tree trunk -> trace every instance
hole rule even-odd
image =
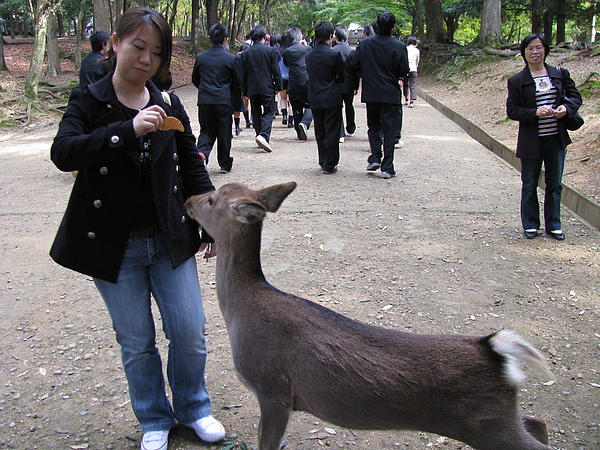
[[[110,16],[111,18],[110,4],[110,0],[93,0],[93,11],[94,27],[94,31],[99,31],[101,30],[106,31],[110,35],[112,30]]]
[[[47,65],[45,73],[45,76],[51,77],[55,77],[61,74],[59,51],[57,33],[57,18],[55,13],[51,12],[48,16],[47,33],[46,37],[47,39]]]
[[[214,24],[218,23],[218,17],[217,13],[219,4],[219,0],[205,0],[206,16],[206,30],[210,30],[210,29]]]
[[[64,26],[62,14],[61,15],[58,11],[55,15],[56,20],[56,27],[57,33],[59,37],[64,37],[66,34],[65,28]]]
[[[42,0],[38,4],[38,10],[35,12],[36,16],[36,30],[32,54],[29,69],[24,88],[24,96],[26,100],[33,101],[38,101],[38,85],[42,75],[45,49],[46,45],[47,28],[48,18],[47,2]]]
[[[413,25],[412,30],[414,35],[421,38],[424,36],[423,10],[423,0],[414,0],[414,10]]]
[[[501,6],[501,0],[484,0],[483,5],[481,24],[477,40],[480,47],[496,47],[501,43],[502,39]]]
[[[566,41],[565,24],[566,26],[566,0],[556,0],[556,45]]]
[[[547,10],[547,7],[546,10],[543,16],[543,33],[549,43],[551,43],[553,39],[553,32],[552,28],[553,20],[553,16],[551,12]]]
[[[543,0],[532,0],[531,3],[532,7],[531,14],[532,33],[538,33],[542,31],[542,21],[544,10]]]
[[[190,49],[190,54],[195,55],[198,53],[198,49],[197,40],[198,33],[197,31],[199,20],[200,0],[192,0],[191,28],[190,33],[191,42]]]
[[[443,25],[443,17],[442,13],[441,0],[424,0],[425,17],[426,25],[426,33],[425,37],[428,42],[440,43],[444,43],[448,40]]]
[[[446,25],[447,34],[447,38],[449,42],[453,42],[454,40],[454,35],[456,31],[458,28],[459,19],[457,17],[453,16],[447,15],[444,21]]]
[[[124,11],[124,0],[118,0],[114,2],[114,12],[112,26],[112,31],[114,31]],[[111,33],[109,33],[110,37]]]
[[[82,56],[82,34],[81,30],[85,27],[84,22],[84,13],[83,8],[80,8],[76,20],[75,46],[75,52],[74,57],[75,67],[78,72],[81,68]]]
[[[0,34],[0,71],[4,71],[8,70],[5,59],[4,54],[4,40],[2,36]]]
[[[178,2],[178,0],[174,0],[171,7],[172,7],[171,13],[169,18],[168,20],[170,25],[173,30],[175,22],[175,17],[177,12]]]

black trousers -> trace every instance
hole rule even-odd
[[[232,169],[233,159],[230,155],[232,139],[232,115],[234,109],[229,105],[202,104],[198,106],[198,116],[201,130],[198,139],[198,151],[203,153],[208,161],[209,157],[214,145],[217,140],[217,159],[220,167],[228,171]]]
[[[253,126],[255,130],[256,136],[261,135],[269,142],[272,128],[272,123],[274,119],[276,107],[275,98],[275,93],[271,94],[259,94],[250,96],[250,102]]]
[[[342,111],[340,107],[336,108],[312,109],[314,121],[314,129],[318,150],[319,164],[323,170],[332,171],[339,162],[340,157],[339,146],[339,132],[342,125]]]
[[[344,105],[346,124],[346,132],[352,134],[356,131],[355,114],[355,110],[353,105],[354,91],[349,93],[342,93],[342,96]],[[345,134],[341,135],[344,136]]]
[[[297,132],[300,122],[304,123],[308,130],[313,120],[313,115],[308,102],[308,92],[300,92],[298,93],[288,93],[290,103],[292,107],[292,111],[294,118],[294,126]]]
[[[396,135],[399,129],[399,104],[385,103],[371,103],[366,103],[367,115],[368,136],[371,152],[367,162],[371,163],[375,162],[381,164],[380,168],[382,172],[386,172],[391,174],[395,174],[394,166],[393,162],[394,158],[394,150]]]

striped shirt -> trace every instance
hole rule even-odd
[[[557,88],[553,85],[549,76],[540,76],[538,77],[534,77],[534,81],[536,85],[536,104],[538,108],[542,106],[553,106],[556,101],[558,92]],[[558,123],[556,117],[552,116],[538,117],[538,132],[539,136],[544,136],[558,134]]]

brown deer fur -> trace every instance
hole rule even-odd
[[[236,369],[243,383],[254,392],[260,405],[259,446],[260,450],[279,450],[292,410],[303,410],[338,426],[356,429],[413,429],[440,434],[484,450],[548,450],[546,426],[541,420],[522,416],[517,401],[518,384],[521,376],[515,360],[523,360],[550,374],[540,353],[515,333],[504,331],[485,337],[421,335],[390,330],[358,322],[310,301],[278,290],[267,282],[261,269],[260,254],[262,222],[267,212],[275,212],[296,186],[294,182],[253,191],[242,184],[228,184],[213,192],[193,197],[186,204],[189,213],[216,240],[218,253],[216,273],[219,304],[226,323]]]

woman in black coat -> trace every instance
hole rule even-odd
[[[124,14],[112,39],[108,63],[114,68],[107,76],[83,89],[74,89],[51,150],[52,161],[63,171],[78,171],[68,206],[51,250],[51,256],[59,264],[92,277],[107,306],[119,342],[133,409],[141,425],[143,450],[167,449],[169,429],[178,421],[194,429],[201,439],[210,442],[220,441],[225,435],[223,425],[211,416],[211,404],[204,380],[206,353],[204,334],[204,315],[195,259],[197,251],[207,249],[207,257],[215,254],[212,244],[201,243],[197,224],[187,217],[184,205],[186,197],[214,190],[196,146],[188,117],[178,98],[172,94],[168,104],[150,79],[155,73],[163,79],[168,75],[172,42],[170,26],[161,15],[145,8],[134,8]],[[155,327],[151,307],[151,296],[156,300],[169,346],[167,373],[172,393],[172,404],[166,396],[161,359],[155,344]],[[178,118],[184,131],[162,130],[167,115]]]
[[[565,240],[565,235],[561,228],[560,211],[562,188],[562,178],[567,147],[571,142],[566,127],[566,117],[576,113],[582,101],[573,81],[566,69],[546,65],[545,60],[549,52],[549,44],[543,35],[533,32],[522,41],[520,48],[526,67],[508,80],[507,114],[509,118],[519,121],[519,129],[516,156],[521,159],[522,171],[521,218],[525,237],[531,239],[535,238],[541,225],[540,220],[537,193],[538,181],[543,163],[545,171],[545,185],[544,216],[546,233],[558,240]]]

